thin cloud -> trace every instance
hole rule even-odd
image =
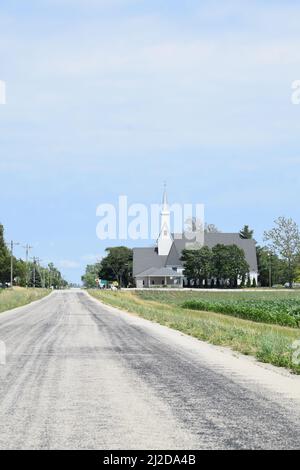
[[[65,260],[61,260],[58,262],[58,266],[63,269],[76,269],[80,267],[80,263],[76,262],[78,261],[69,260],[63,259]]]

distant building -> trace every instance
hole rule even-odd
[[[172,234],[170,227],[170,213],[166,190],[164,190],[161,213],[161,230],[155,247],[133,248],[133,275],[135,279],[137,288],[165,286],[176,287],[182,287],[188,283],[183,273],[184,269],[181,259],[182,252],[190,241],[186,240],[183,234]],[[204,245],[213,248],[216,244],[230,245],[234,244],[243,249],[245,254],[245,258],[250,268],[250,276],[251,282],[255,279],[257,283],[258,272],[255,240],[251,239],[242,239],[238,233],[229,233],[209,232],[204,234]]]

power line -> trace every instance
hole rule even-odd
[[[14,246],[20,245],[20,243],[18,242],[14,242],[12,239],[10,245],[11,249],[10,250],[11,254],[11,258],[10,275],[10,284],[12,288],[13,286],[13,271],[14,267],[13,260],[13,254]]]
[[[29,256],[29,249],[30,251],[33,247],[34,246],[30,246],[28,243],[23,247],[26,251],[26,288],[28,288],[29,278],[29,266],[28,262]]]

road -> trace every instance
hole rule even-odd
[[[83,291],[56,292],[36,303],[0,315],[0,340],[5,342],[7,350],[6,365],[0,365],[0,449],[232,449],[247,448],[300,448],[300,377],[294,377],[257,364],[250,359],[235,356],[230,352],[201,342],[164,327],[102,305]]]

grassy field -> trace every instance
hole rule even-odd
[[[137,293],[143,300],[153,300],[161,302],[185,307],[189,309],[210,311],[234,316],[258,322],[276,324],[298,328],[300,327],[300,291],[262,291],[258,290],[250,291],[238,291],[234,292],[216,291],[209,292],[200,290],[199,292],[195,291],[188,291],[176,292],[168,291],[164,292],[144,291],[138,291]]]
[[[16,287],[12,289],[0,289],[0,313],[17,307],[25,305],[31,302],[39,299],[45,296],[51,292],[47,289],[28,289]]]
[[[229,301],[242,300],[284,300],[293,299],[300,302],[300,290],[291,290],[287,289],[283,290],[266,290],[262,289],[244,290],[228,291],[224,290],[212,291],[204,291],[200,289],[196,291],[191,291],[184,289],[181,291],[174,291],[170,290],[164,291],[156,291],[153,289],[136,291],[136,294],[141,298],[148,300],[159,300],[160,302],[169,303],[180,305],[186,301],[194,299],[197,300],[201,299],[214,301],[225,300]]]
[[[203,295],[208,299],[222,298],[229,299],[236,296],[248,296],[258,295],[262,301],[266,295],[269,300],[274,296],[278,298],[297,295],[300,300],[300,295],[288,292],[244,293],[188,292],[122,291],[117,292],[92,290],[88,292],[98,299],[108,304],[136,314],[142,317],[167,326],[216,345],[227,346],[243,354],[255,356],[258,360],[278,366],[288,368],[295,373],[300,374],[300,365],[295,364],[292,358],[293,352],[292,345],[294,341],[300,339],[300,329],[262,323],[258,323],[218,313],[203,311],[183,309],[181,306],[184,301],[197,298]]]

